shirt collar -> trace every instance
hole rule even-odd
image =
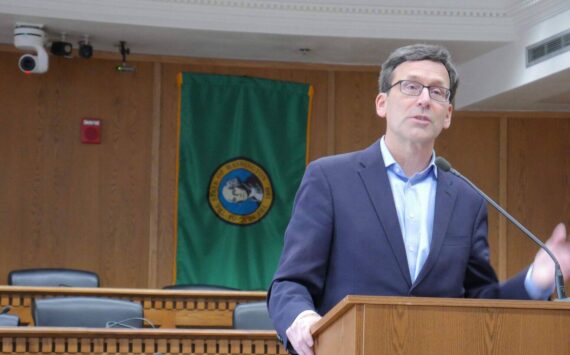
[[[385,140],[385,135],[380,140],[380,148],[383,159],[387,170],[390,170],[402,177],[405,177],[403,170],[395,160],[393,156],[386,145]],[[433,177],[437,180],[438,173],[437,169],[435,165],[435,151],[433,149],[429,165],[424,170],[414,175],[422,179],[429,175],[430,172],[433,172]],[[402,173],[397,173],[398,170]]]

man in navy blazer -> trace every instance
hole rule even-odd
[[[300,354],[313,354],[310,327],[343,298],[348,294],[400,296],[503,298],[508,299],[546,299],[553,289],[553,264],[543,251],[538,253],[532,266],[504,283],[499,283],[490,262],[487,238],[487,211],[485,201],[463,181],[450,173],[438,170],[434,163],[434,142],[438,135],[451,124],[452,105],[458,82],[457,74],[446,48],[428,45],[414,45],[397,49],[383,65],[380,80],[380,93],[376,99],[376,109],[379,116],[387,119],[387,128],[384,136],[362,151],[322,158],[309,164],[297,193],[291,219],[285,234],[285,244],[279,265],[268,293],[268,308],[277,332],[289,349],[293,348]],[[565,226],[557,226],[548,244],[559,259],[565,275],[570,274],[570,242],[566,241]]]

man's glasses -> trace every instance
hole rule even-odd
[[[442,102],[448,102],[451,94],[451,90],[444,87],[434,86],[426,86],[418,82],[409,80],[400,80],[388,88],[388,91],[395,86],[399,84],[401,92],[406,95],[413,96],[420,96],[424,88],[427,88],[430,98],[437,101]]]

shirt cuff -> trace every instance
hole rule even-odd
[[[524,283],[525,288],[531,299],[536,300],[547,300],[554,291],[554,286],[550,287],[550,288],[545,290],[541,289],[535,285],[531,278],[532,273],[533,269],[533,265],[531,265],[526,275]]]

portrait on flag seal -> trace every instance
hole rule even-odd
[[[210,180],[208,192],[208,200],[213,212],[221,219],[229,223],[239,225],[249,225],[260,221],[269,211],[274,200],[273,189],[270,178],[266,171],[257,163],[248,158],[238,157],[230,160],[220,165],[213,174]]]

